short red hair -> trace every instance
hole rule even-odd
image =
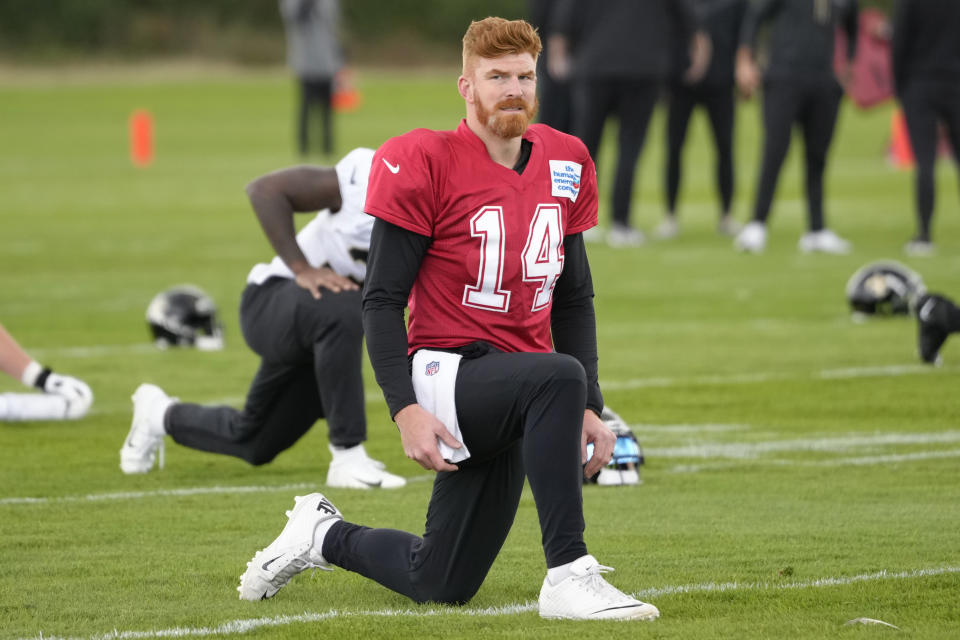
[[[463,37],[463,74],[467,73],[470,59],[476,57],[491,59],[507,55],[528,53],[536,60],[542,49],[541,41],[535,28],[524,20],[508,20],[497,17],[488,17],[482,20],[472,22]]]

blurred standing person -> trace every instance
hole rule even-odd
[[[960,2],[939,0],[898,0],[893,19],[893,65],[896,94],[903,108],[916,161],[915,184],[915,206],[917,218],[917,233],[905,247],[907,253],[913,255],[929,255],[935,249],[930,235],[935,201],[935,165],[938,142],[938,123],[944,123],[956,162],[960,165]]]
[[[720,219],[717,226],[718,233],[733,235],[740,229],[730,215],[734,189],[733,138],[735,118],[735,59],[741,26],[748,0],[694,0],[700,24],[710,39],[710,63],[703,77],[697,82],[691,82],[684,71],[688,69],[690,61],[685,47],[677,47],[675,51],[680,63],[671,83],[667,121],[667,160],[666,183],[667,207],[666,217],[654,234],[661,238],[672,238],[679,232],[676,209],[682,175],[681,158],[692,111],[699,105],[706,110],[711,125],[716,153],[716,184],[721,203]]]
[[[319,111],[322,127],[322,152],[328,155],[333,152],[333,114],[332,103],[335,76],[343,66],[342,48],[339,41],[340,9],[339,0],[279,0],[280,10],[285,25],[289,66],[298,79],[300,86],[300,101],[297,120],[297,141],[300,154],[307,155],[310,149],[311,133],[310,123],[314,111]]]
[[[750,4],[744,20],[737,57],[736,75],[738,87],[746,97],[752,96],[760,83],[761,75],[756,61],[755,46],[760,27],[769,21],[768,65],[763,75],[763,151],[752,219],[735,238],[734,245],[738,250],[757,253],[765,250],[767,238],[767,222],[780,173],[790,144],[793,127],[797,123],[803,131],[805,147],[805,166],[808,231],[799,240],[798,247],[802,252],[848,253],[851,244],[826,227],[823,206],[823,182],[828,152],[832,141],[841,100],[849,78],[850,64],[855,56],[859,8],[857,0],[759,0]],[[847,34],[846,67],[838,81],[834,68],[835,27],[840,24]]]
[[[527,6],[531,24],[536,27],[544,48],[537,62],[538,95],[540,108],[538,121],[562,132],[572,133],[572,101],[570,84],[567,78],[556,78],[552,76],[547,64],[550,55],[549,38],[552,31],[550,22],[552,11],[558,0],[527,0]]]
[[[0,393],[0,421],[57,420],[82,418],[87,413],[93,401],[93,394],[86,383],[76,378],[55,373],[38,363],[22,348],[8,331],[0,323],[0,370],[23,383],[27,387],[38,389],[44,393]]]
[[[605,122],[611,114],[618,118],[618,155],[612,195],[612,223],[607,235],[607,243],[616,247],[638,246],[644,242],[644,234],[630,224],[630,209],[637,161],[642,151],[649,122],[672,65],[673,40],[677,35],[685,41],[694,41],[696,23],[692,0],[606,0],[599,2],[584,0],[558,0],[551,19],[549,70],[554,78],[570,78],[573,89],[574,134],[583,140],[592,158],[596,161]],[[706,52],[701,46],[693,57],[702,61]]]

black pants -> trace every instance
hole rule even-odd
[[[586,383],[583,368],[575,359],[567,355],[495,352],[461,361],[455,395],[461,431],[472,456],[455,471],[436,474],[423,537],[391,529],[371,529],[346,522],[334,524],[324,541],[322,555],[331,563],[367,577],[418,602],[465,603],[476,593],[503,545],[516,514],[526,471],[538,512],[547,567],[568,563],[586,554],[581,489],[580,439],[586,400]]]
[[[542,55],[538,58],[537,69],[539,100],[539,122],[566,133],[572,133],[573,129],[572,110],[572,91],[569,81],[559,81],[550,76],[546,68],[546,56]]]
[[[334,293],[324,289],[320,301],[287,278],[271,278],[261,285],[248,285],[242,296],[240,314],[241,329],[248,344],[261,358],[260,366],[252,382],[242,412],[228,406],[204,406],[188,403],[175,403],[166,414],[166,430],[177,443],[196,449],[239,457],[254,465],[264,464],[292,445],[321,418],[326,416],[331,444],[344,446],[361,443],[366,437],[365,405],[362,372],[362,332],[360,291]]]
[[[935,165],[938,143],[938,124],[942,122],[947,133],[956,162],[960,165],[960,87],[953,83],[913,81],[906,87],[901,98],[910,138],[916,161],[915,188],[918,239],[929,241],[935,201]]]
[[[733,138],[735,107],[735,97],[732,87],[723,85],[698,85],[693,87],[677,82],[672,85],[668,110],[667,137],[668,145],[666,183],[668,213],[675,214],[682,174],[681,157],[690,118],[695,107],[701,105],[706,109],[714,139],[716,155],[715,171],[717,188],[721,198],[721,215],[729,214],[734,191]]]
[[[629,217],[636,166],[643,146],[648,126],[661,91],[661,82],[651,79],[615,79],[603,78],[577,81],[574,86],[574,132],[584,143],[595,163],[606,118],[615,113],[619,121],[617,163],[614,180],[612,203],[612,220],[619,225],[629,226]]]
[[[764,137],[762,159],[753,217],[756,221],[765,222],[769,215],[777,183],[791,140],[793,125],[799,124],[803,133],[805,148],[805,173],[809,231],[818,231],[824,228],[823,185],[827,155],[834,133],[842,93],[842,89],[833,77],[821,76],[793,76],[770,79],[764,83],[763,110]]]
[[[332,112],[333,78],[300,78],[300,102],[298,118],[298,147],[301,154],[306,155],[309,151],[311,139],[311,123],[313,112],[318,111],[321,119],[322,133],[322,148],[324,153],[329,155],[333,152]]]

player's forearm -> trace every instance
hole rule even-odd
[[[581,233],[566,237],[564,242],[565,260],[564,271],[555,289],[551,317],[551,330],[556,351],[573,356],[581,363],[586,373],[588,392],[587,406],[598,414],[602,411],[603,401],[598,381],[598,362],[595,313],[593,303],[594,294],[590,269]]]
[[[21,380],[25,369],[32,362],[32,358],[25,352],[11,335],[0,324],[0,369],[17,380]]]
[[[383,391],[391,416],[395,416],[402,409],[416,402],[407,358],[408,342],[404,314],[410,290],[418,272],[421,259],[429,243],[429,239],[377,219],[373,227],[363,299],[363,322],[368,354],[378,383]]]
[[[249,201],[265,235],[276,253],[294,273],[309,265],[304,254],[297,243],[294,221],[294,209],[289,199],[262,179],[251,183],[247,188]]]
[[[300,212],[315,212],[321,210],[337,211],[343,205],[336,170],[328,167],[306,166],[295,166],[271,172],[252,181],[246,189],[250,204],[268,240],[276,253],[295,274],[309,265],[297,242],[293,214]]]

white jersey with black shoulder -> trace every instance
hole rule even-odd
[[[303,227],[296,236],[297,242],[310,265],[316,267],[327,265],[340,275],[363,282],[366,272],[366,257],[369,247],[374,218],[364,212],[367,185],[374,151],[367,148],[357,148],[347,154],[335,167],[338,179],[342,202],[340,210],[334,213],[326,209],[319,212],[316,217]],[[248,275],[247,282],[258,285],[273,277],[294,278],[294,274],[277,255],[270,263],[260,263],[254,266]]]

